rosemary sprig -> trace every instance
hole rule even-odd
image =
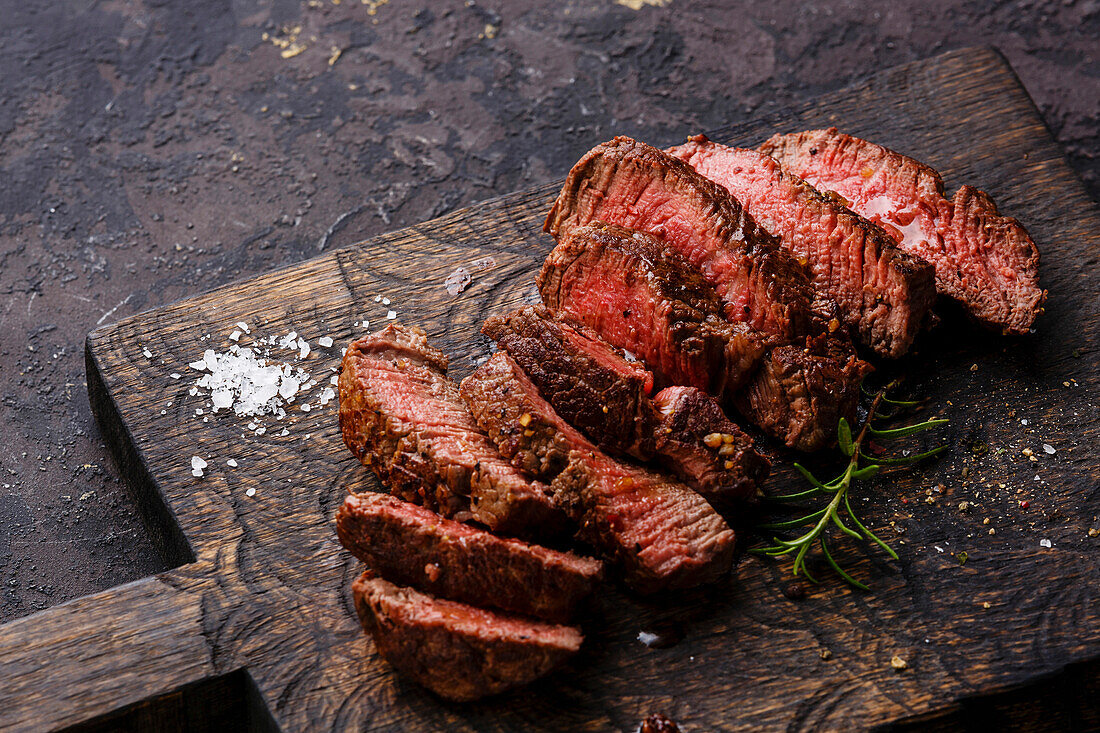
[[[816,543],[827,564],[850,585],[863,590],[870,590],[869,586],[855,579],[838,564],[830,552],[826,537],[831,526],[854,539],[872,541],[895,560],[899,557],[890,546],[866,527],[853,512],[850,503],[850,489],[855,481],[873,477],[885,468],[911,464],[937,454],[946,449],[946,444],[912,456],[883,458],[868,455],[863,449],[870,440],[888,441],[911,436],[947,423],[947,419],[934,419],[899,428],[876,428],[874,420],[892,417],[897,413],[882,416],[878,411],[881,406],[888,405],[900,410],[918,403],[888,399],[885,387],[875,393],[862,426],[855,435],[846,419],[841,418],[838,425],[838,446],[849,461],[842,473],[830,481],[822,482],[807,468],[796,462],[793,467],[811,484],[810,489],[770,498],[774,501],[785,502],[827,496],[831,498],[825,507],[795,519],[758,525],[763,530],[782,530],[810,525],[803,534],[789,541],[775,535],[772,545],[749,551],[774,558],[794,553],[792,573],[796,577],[800,575],[815,583],[806,566],[807,555]],[[849,527],[845,519],[856,528]]]

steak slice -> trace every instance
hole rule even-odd
[[[691,385],[716,395],[725,395],[745,383],[763,355],[765,337],[743,323],[731,324],[725,317],[725,309],[714,289],[694,267],[654,236],[597,221],[570,230],[546,259],[537,280],[541,296],[551,311],[564,313],[588,325],[609,342],[634,354],[653,370],[662,385]]]
[[[514,360],[506,352],[498,351],[461,383],[460,391],[479,425],[497,445],[501,454],[510,460],[514,466],[539,479],[550,481],[567,466],[570,452],[577,450],[597,450],[594,444],[560,417]]]
[[[752,439],[730,421],[712,397],[693,387],[673,386],[663,390],[653,398],[663,420],[656,430],[656,444],[660,462],[715,505],[726,506],[733,500],[754,499],[758,485],[766,479],[770,471],[770,462],[754,450]]]
[[[904,250],[934,264],[938,291],[960,302],[976,321],[1009,334],[1027,334],[1047,295],[1038,284],[1039,252],[1024,227],[1016,219],[1001,216],[989,195],[967,185],[959,189],[953,200],[947,200],[942,179],[934,169],[882,146],[841,133],[835,128],[771,137],[759,150],[775,158],[788,170],[822,190],[835,192],[847,206],[883,227]]]
[[[545,485],[531,482],[507,462],[479,429],[463,402],[456,385],[445,376],[447,357],[429,345],[423,330],[392,324],[381,331],[352,342],[344,356],[339,382],[340,424],[346,446],[364,464],[372,468],[380,480],[395,496],[422,504],[447,516],[475,519],[496,531],[507,533],[552,532],[563,528],[567,520],[554,504]]]
[[[854,425],[860,383],[871,368],[840,341],[822,336],[807,338],[804,346],[792,345],[777,347],[769,353],[753,380],[734,398],[738,410],[768,434],[781,440],[789,447],[802,451],[811,452],[823,448],[834,440],[841,416]]]
[[[730,321],[744,321],[781,343],[788,343],[805,332],[812,292],[807,272],[765,232],[726,190],[695,172],[690,166],[657,149],[627,137],[618,137],[587,152],[571,171],[543,227],[561,242],[573,229],[597,220],[658,235],[673,250],[702,272],[707,281],[715,286]]]
[[[687,487],[657,473],[616,461],[598,452],[574,451],[566,468],[552,483],[556,500],[581,528],[578,537],[597,548],[619,566],[629,587],[642,594],[690,587],[717,580],[731,570],[734,545],[734,533],[704,498]]]
[[[581,431],[601,449],[614,453],[625,453],[644,460],[652,455],[653,429],[657,419],[649,398],[653,385],[653,376],[637,361],[632,362],[592,330],[571,319],[554,317],[543,306],[527,306],[505,315],[489,318],[481,330],[508,353],[561,417]]]
[[[837,304],[842,321],[865,345],[884,357],[897,357],[905,354],[921,327],[935,298],[935,274],[931,264],[898,248],[893,240],[879,227],[825,196],[801,179],[784,171],[776,160],[754,150],[726,147],[699,135],[667,152],[691,165],[698,172],[725,188],[744,205],[754,219],[799,259],[809,264],[817,296]]]
[[[550,624],[497,613],[454,601],[438,599],[375,577],[368,571],[352,584],[354,602],[363,628],[373,637],[377,650],[398,672],[446,699],[459,702],[474,700],[532,682],[558,666],[580,649],[583,638],[578,628]]]
[[[569,621],[580,602],[589,596],[603,575],[600,561],[506,538],[442,517],[426,509],[383,493],[349,494],[336,515],[337,533],[343,546],[380,575],[400,585],[407,585],[443,598],[559,622]]]

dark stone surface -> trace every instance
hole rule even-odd
[[[1100,8],[1086,2],[965,2],[941,0],[875,11],[860,2],[672,3],[635,10],[607,1],[536,3],[195,0],[191,2],[116,0],[73,9],[54,3],[5,1],[0,8],[0,346],[0,390],[5,430],[0,455],[0,622],[164,568],[98,434],[85,393],[82,340],[88,330],[118,318],[560,175],[590,146],[618,132],[661,144],[838,88],[865,73],[966,45],[993,44],[1007,55],[1094,196],[1100,191],[1100,58]]]

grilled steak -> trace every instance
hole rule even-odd
[[[937,172],[919,162],[881,146],[830,129],[775,136],[761,146],[761,151],[776,158],[786,169],[824,191],[834,191],[853,210],[882,226],[904,250],[934,264],[938,291],[960,302],[975,320],[1008,333],[1027,333],[1047,296],[1038,283],[1039,253],[1025,229],[1015,219],[1001,216],[988,195],[967,185],[959,189],[952,201],[945,198],[943,181]]]
[[[562,419],[539,393],[538,389],[507,353],[498,351],[461,383],[460,390],[477,422],[514,466],[537,478],[550,481],[567,466],[570,452],[574,450],[596,450],[595,446],[577,430]]]
[[[726,190],[698,174],[688,165],[655,148],[624,136],[592,148],[573,168],[543,227],[561,242],[577,227],[598,220],[657,235],[715,286],[730,321],[744,321],[783,344],[805,332],[812,292],[806,271],[771,236],[761,229]]]
[[[737,408],[765,432],[784,441],[790,448],[810,452],[822,448],[835,438],[839,418],[844,417],[853,424],[859,393],[859,385],[870,368],[839,340],[823,337],[805,339],[805,346],[793,345],[778,347],[770,352],[752,381],[735,398]]]
[[[725,318],[725,308],[701,273],[656,237],[598,221],[568,230],[545,261],[537,281],[542,298],[551,311],[565,313],[593,328],[605,339],[642,359],[664,385],[691,385],[717,395],[728,394],[745,382],[757,365],[764,349],[764,337],[742,323],[732,324]]]
[[[393,325],[352,343],[344,356],[339,382],[341,428],[346,446],[365,465],[370,466],[390,492],[404,499],[420,503],[447,516],[472,517],[495,530],[507,533],[550,532],[564,527],[565,518],[552,501],[545,485],[531,482],[505,461],[477,425],[463,403],[455,384],[446,378],[447,358],[428,344],[423,330]]]
[[[601,562],[512,539],[500,538],[488,532],[444,518],[424,508],[381,493],[349,494],[336,515],[337,533],[343,545],[375,572],[397,584],[411,586],[439,597],[560,622],[567,622],[580,602],[588,596],[602,577]]]
[[[556,318],[540,306],[528,306],[505,315],[487,319],[481,330],[510,355],[561,417],[580,430],[601,449],[614,453],[626,453],[645,460],[652,454],[652,439],[656,416],[649,399],[654,377],[640,363],[628,361],[623,354],[580,323],[566,318]]]
[[[711,142],[699,134],[668,152],[691,165],[696,171],[727,189],[768,232],[776,236],[785,248],[810,266],[817,297],[835,303],[844,324],[866,345],[882,356],[897,357],[906,352],[917,334],[935,298],[934,268],[921,258],[901,251],[882,229],[830,199],[799,178],[784,171],[774,159],[753,150],[733,148]]]
[[[654,397],[654,402],[663,419],[656,431],[656,445],[660,462],[714,504],[722,506],[735,499],[752,499],[755,495],[758,484],[764,481],[770,472],[770,462],[754,450],[751,438],[729,420],[713,398],[693,387],[673,386],[663,390]]]
[[[626,583],[639,592],[648,593],[663,589],[688,587],[714,579],[730,569],[734,535],[705,499],[686,486],[654,472],[617,461],[603,453],[556,413],[510,356],[500,351],[462,382],[461,390],[485,430],[497,441],[502,452],[528,471],[550,481],[555,501],[581,529],[577,535],[622,567]]]
[[[449,701],[470,701],[526,684],[546,674],[579,650],[583,638],[578,628],[548,624],[493,612],[453,601],[433,598],[410,588],[400,587],[380,578],[373,578],[369,570],[352,584],[354,602],[363,627],[373,638],[378,652],[400,673]]]
[[[599,452],[573,451],[567,468],[552,482],[555,498],[581,528],[578,537],[599,549],[619,566],[629,587],[640,593],[646,593],[691,587],[718,579],[730,570],[734,545],[734,533],[704,498],[684,485],[653,472],[618,462]]]

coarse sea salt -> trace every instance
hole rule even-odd
[[[396,319],[397,315],[395,311],[391,310],[389,310],[387,314],[387,319],[391,320]]]
[[[333,344],[333,339],[327,336],[323,336],[318,339],[318,344],[322,347],[326,348],[330,348]]]
[[[201,478],[203,475],[203,470],[207,467],[208,463],[204,459],[199,456],[192,456],[191,461],[190,461],[192,470],[191,472],[193,476]]]
[[[227,465],[234,468],[238,466],[238,462],[234,459],[233,460],[232,458],[227,460]]]
[[[247,417],[276,413],[282,406],[283,402],[292,400],[298,392],[301,384],[309,380],[309,373],[288,364],[270,364],[249,348],[242,348],[234,352],[218,354],[211,349],[206,350],[202,361],[203,371],[209,372],[196,380],[196,388],[209,389],[212,411],[217,411],[231,408],[238,416]],[[190,366],[197,368],[198,361]]]

